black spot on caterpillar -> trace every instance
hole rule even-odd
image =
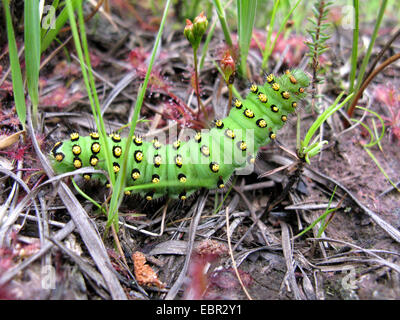
[[[289,114],[294,112],[300,99],[304,98],[305,92],[304,88],[309,85],[309,79],[302,70],[292,70],[279,77],[267,75],[265,86],[251,85],[250,91],[245,100],[235,100],[229,115],[225,119],[215,120],[215,127],[210,130],[196,133],[193,139],[187,141],[176,141],[171,144],[162,144],[157,138],[150,142],[144,141],[139,137],[134,137],[128,158],[128,164],[126,182],[126,186],[137,186],[151,183],[152,188],[133,192],[139,192],[145,199],[150,200],[167,195],[172,198],[184,200],[191,194],[201,187],[211,188],[224,188],[235,169],[246,166],[249,159],[253,159],[259,148],[276,138],[277,133],[287,120]],[[93,167],[105,170],[104,149],[100,142],[98,133],[93,132],[88,136],[82,137],[75,133],[71,134],[70,140],[59,141],[55,144],[50,155],[56,173],[68,172],[83,167]],[[111,148],[112,161],[115,174],[119,173],[123,158],[126,138],[122,138],[117,134],[111,134],[108,138],[108,144]],[[85,175],[84,179],[90,179],[91,175]]]

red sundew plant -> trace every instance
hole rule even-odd
[[[15,109],[14,107],[9,109],[4,110],[3,108],[0,108],[0,123],[1,123],[3,127],[8,126],[13,129],[16,130],[18,130],[20,125],[20,122],[15,111]],[[1,103],[0,105],[1,107]]]
[[[40,98],[40,102],[41,106],[56,106],[61,109],[69,106],[83,97],[83,94],[80,92],[71,93],[66,87],[62,86],[60,86],[52,91],[48,94]]]
[[[298,65],[303,57],[308,51],[308,49],[304,42],[307,40],[303,35],[290,35],[286,40],[282,34],[278,36],[272,55],[277,58],[281,57],[285,53],[283,62],[289,67],[294,67]],[[260,49],[264,51],[266,40],[266,33],[256,30],[253,33],[253,37],[251,41],[250,47],[253,49]],[[278,32],[273,32],[271,38],[271,43],[274,43],[277,33]]]
[[[20,161],[23,159],[28,147],[24,146],[19,146],[15,148],[10,149],[12,150],[3,151],[5,150],[0,151],[0,154],[3,154],[7,156],[7,158],[12,159],[19,161]]]
[[[301,61],[304,55],[308,50],[304,42],[307,39],[301,35],[291,35],[288,39],[284,39],[282,35],[280,35],[277,40],[276,45],[273,51],[273,55],[277,56],[277,57],[285,53],[284,63],[291,67],[297,66]],[[274,37],[277,35],[273,35]]]
[[[226,50],[224,53],[220,63],[221,68],[224,74],[225,80],[226,83],[229,84],[233,83],[233,77],[235,73],[236,68],[236,64],[234,59],[231,53],[231,50]]]
[[[192,256],[188,272],[188,277],[187,286],[185,290],[184,298],[192,300],[211,299],[232,299],[236,294],[242,290],[240,283],[237,278],[235,272],[232,268],[227,268],[217,267],[220,263],[221,259],[227,254],[227,248],[224,244],[211,240],[205,240],[200,243],[195,250]],[[249,274],[239,269],[239,273],[243,282],[246,287],[251,285],[252,279]]]
[[[149,81],[149,91],[159,90],[166,95],[170,99],[164,112],[165,116],[169,119],[177,121],[180,126],[184,126],[191,123],[193,128],[197,127],[197,116],[193,110],[181,99],[172,92],[171,84],[164,78],[155,66],[151,73]],[[145,62],[149,54],[141,48],[132,49],[129,54],[128,61],[138,74],[139,78],[144,78],[147,70],[146,64]],[[200,126],[199,129],[203,128],[205,126]]]
[[[185,109],[179,104],[172,100],[173,101],[169,101],[166,103],[166,107],[163,114],[168,119],[176,121],[180,126],[184,126],[185,124],[189,122],[193,119],[190,115],[189,113],[185,112]]]
[[[129,276],[129,274],[126,269],[122,266],[121,259],[121,258],[115,251],[111,249],[107,249],[107,252],[110,258],[111,263],[115,271],[119,272],[123,274],[127,277]]]
[[[90,54],[90,58],[91,66],[94,68],[98,67],[101,63],[101,57],[98,55],[92,52],[88,53]]]
[[[209,271],[211,265],[219,261],[220,256],[216,254],[196,254],[193,255],[188,275],[188,284],[185,291],[185,299],[195,300],[208,299],[216,300],[223,299],[235,299],[235,297],[242,289],[239,281],[233,268],[217,268]],[[239,269],[239,274],[245,287],[248,287],[252,284],[253,280],[250,274]]]
[[[146,59],[148,59],[150,55],[150,53],[146,51],[141,47],[136,47],[129,52],[127,60],[130,65],[138,72],[139,77],[144,78],[147,71],[147,66]],[[162,51],[159,55],[159,60],[163,60],[166,56],[168,54]],[[158,71],[157,66],[154,66],[152,70],[151,74],[159,72]]]
[[[191,108],[183,101],[171,91],[169,85],[162,78],[158,73],[153,73],[150,79],[150,83],[156,88],[162,91],[166,96],[170,97],[170,101],[167,105],[167,110],[172,111],[169,115],[173,116],[169,119],[177,121],[180,125],[184,125],[188,123],[193,123],[197,121],[197,116]]]
[[[225,44],[223,44],[215,49],[215,53],[216,59],[219,63],[222,69],[226,63],[226,66],[232,68],[234,72],[236,69],[236,65],[238,60],[239,54],[238,46],[236,45],[231,48]],[[256,48],[256,44],[254,41],[254,47],[251,48]]]
[[[185,290],[184,298],[190,300],[197,300],[210,298],[207,293],[207,291],[210,285],[208,270],[211,264],[212,263],[218,261],[220,257],[227,253],[227,249],[224,245],[212,240],[204,240],[196,247],[192,255],[191,261],[188,272],[188,279],[187,286]]]
[[[9,248],[0,248],[0,274],[1,274],[14,266],[14,260],[13,262],[14,256],[13,251]]]
[[[141,29],[149,31],[154,32],[158,30],[159,18],[157,17],[144,17],[137,11],[133,5],[128,2],[130,1],[122,0],[113,0],[113,8],[118,9],[122,16],[128,13],[134,16],[137,20]],[[136,4],[135,5],[140,5],[143,7],[141,8],[146,7],[142,5],[146,3],[147,2],[140,3],[140,2]]]
[[[211,262],[216,258],[214,257],[196,254],[192,256],[192,260],[189,268],[188,277],[188,284],[186,288],[184,297],[188,300],[198,300],[205,299],[207,295],[206,293],[209,283],[207,272],[207,268]]]
[[[65,84],[61,84],[44,95],[40,95],[40,105],[46,107],[52,106],[56,106],[61,109],[67,107],[80,99],[85,95],[80,91],[73,92],[71,88],[64,85]],[[66,60],[63,60],[58,63],[55,66],[50,77],[47,78],[43,77],[39,78],[39,86],[41,92],[50,84],[55,80],[59,79],[59,78],[63,79],[65,83],[72,81],[80,76],[80,69],[76,64],[67,62]],[[101,60],[92,54],[91,56],[92,64],[98,65]]]
[[[11,240],[11,247],[0,247],[0,274],[6,271],[15,266],[16,262],[21,259],[24,259],[34,254],[39,251],[40,247],[40,242],[38,239],[29,244],[22,243],[18,239],[18,233],[15,231],[13,231],[10,236]]]
[[[328,12],[328,21],[332,22],[335,26],[339,26],[343,25],[343,19],[345,19],[346,18],[344,14],[343,15],[344,7],[342,6],[333,6],[335,5],[331,6]]]
[[[144,48],[139,47],[132,49],[129,53],[128,57],[128,61],[132,66],[134,68],[141,71],[140,74],[144,77],[147,67],[146,69],[145,61],[149,55],[150,54],[143,49]]]
[[[14,231],[10,234],[11,245],[8,247],[0,247],[0,276],[16,266],[20,261],[38,252],[40,248],[40,242],[38,239],[30,244],[23,243],[18,240],[18,233]],[[30,281],[24,281],[18,282],[12,281],[1,286],[0,287],[0,300],[23,299],[32,299],[34,295],[32,290],[36,289],[38,286],[31,286]]]
[[[14,256],[12,250],[8,248],[0,248],[0,275],[1,275],[5,272],[10,269],[14,266]],[[4,284],[6,285],[0,286],[0,300],[9,300],[16,299],[16,296],[12,292],[11,288],[8,284]]]
[[[218,288],[226,290],[241,290],[240,282],[239,281],[233,268],[229,268],[227,269],[223,269],[215,271],[210,277],[211,284]],[[253,280],[249,274],[244,271],[239,269],[239,274],[242,281],[245,287],[251,286]]]
[[[378,85],[375,90],[374,93],[376,99],[384,104],[388,109],[390,117],[382,116],[382,118],[385,122],[385,125],[389,127],[391,132],[391,139],[394,135],[397,139],[400,145],[400,93],[393,85],[389,84],[390,85]]]
[[[75,77],[79,77],[80,75],[80,70],[78,65],[72,62],[69,62],[65,60],[63,60],[58,63],[55,66],[52,72],[51,77],[60,77],[64,78]]]
[[[166,103],[166,108],[164,109],[163,116],[167,119],[177,121],[178,127],[183,128],[185,127],[194,129],[195,130],[200,130],[204,128],[204,123],[196,119],[198,115],[194,115],[193,110],[190,109],[185,105],[180,104],[171,99],[171,100]],[[189,110],[189,112],[186,111]]]
[[[12,96],[13,94],[13,90],[12,83],[6,80],[0,85],[0,99],[2,100],[6,97],[8,96]]]
[[[9,145],[4,147],[4,149],[0,150],[0,155],[3,155],[14,162],[23,160],[26,165],[25,168],[21,169],[24,173],[23,179],[28,185],[37,184],[42,180],[44,176],[38,179],[30,180],[31,176],[30,176],[32,172],[37,172],[41,170],[40,165],[37,164],[36,158],[33,154],[33,150],[32,141],[29,137],[25,137],[24,142],[16,141]],[[45,143],[45,139],[43,135],[38,134],[36,136],[39,146],[43,146]],[[7,137],[11,135],[9,133],[3,134],[0,131],[0,141],[3,136]]]

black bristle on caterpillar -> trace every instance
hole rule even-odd
[[[126,182],[127,187],[151,184],[151,188],[131,191],[139,194],[147,200],[157,199],[165,195],[177,199],[184,200],[200,187],[213,188],[224,188],[235,169],[245,167],[248,163],[249,159],[253,159],[259,148],[276,138],[278,130],[286,123],[289,114],[295,111],[298,103],[305,95],[305,89],[309,84],[309,80],[306,74],[300,70],[292,70],[279,77],[269,74],[263,87],[255,84],[250,85],[250,91],[245,100],[234,100],[233,105],[227,118],[214,121],[215,127],[207,131],[197,132],[193,138],[186,142],[178,140],[171,144],[163,144],[156,138],[149,142],[138,136],[134,136],[128,157],[128,164]],[[98,133],[94,132],[84,138],[77,133],[70,134],[70,139],[57,142],[51,151],[50,156],[56,173],[62,173],[85,167],[92,167],[106,170],[104,156],[105,148],[100,142]],[[115,174],[119,174],[122,163],[126,138],[122,138],[117,134],[111,134],[108,138],[108,144],[111,148],[112,162]],[[91,179],[92,175],[84,175],[85,180]]]

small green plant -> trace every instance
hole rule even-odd
[[[364,150],[370,157],[385,177],[390,184],[400,193],[400,190],[394,182],[390,178],[381,165],[370,149],[377,144],[381,150],[380,142],[385,134],[385,126],[384,121],[381,116],[375,112],[366,108],[360,107],[356,107],[364,111],[372,114],[378,118],[381,124],[381,133],[378,138],[377,128],[374,119],[372,119],[373,129],[372,129],[364,123],[357,119],[351,119],[351,121],[358,123],[365,128],[368,132],[370,136],[370,141],[367,143],[363,143],[361,144]]]
[[[262,63],[262,71],[265,71],[267,69],[267,65],[269,58],[271,55],[273,51],[278,40],[279,36],[283,31],[289,19],[292,15],[301,2],[303,0],[297,0],[293,7],[290,10],[281,23],[278,31],[272,44],[271,43],[271,34],[273,26],[275,20],[275,16],[277,12],[279,1],[276,1],[272,14],[271,20],[269,28],[269,32],[267,36],[266,44],[263,52],[262,53],[263,58]]]
[[[238,28],[238,35],[240,55],[240,73],[243,77],[248,78],[247,73],[247,61],[253,29],[256,14],[257,6],[257,0],[247,1],[249,0],[237,0],[237,6]]]
[[[298,143],[298,154],[299,158],[303,159],[310,164],[310,159],[318,154],[321,150],[323,145],[327,143],[327,141],[318,141],[318,137],[313,139],[316,132],[322,125],[330,116],[341,108],[352,98],[353,94],[348,96],[339,104],[338,104],[345,92],[342,92],[337,98],[334,103],[323,112],[313,123],[307,132],[305,136],[303,141],[300,141],[300,135],[299,131],[300,126],[298,124],[298,131],[297,135]]]
[[[311,91],[312,89],[311,106],[313,111],[316,110],[316,104],[315,102],[316,98],[321,96],[316,95],[317,90],[316,89],[317,85],[323,83],[323,78],[318,75],[321,73],[320,62],[320,57],[323,53],[329,49],[326,43],[330,36],[326,31],[331,25],[330,23],[326,23],[327,16],[329,12],[329,7],[332,3],[322,0],[317,0],[314,5],[313,9],[312,9],[314,17],[307,20],[312,24],[312,28],[306,30],[311,37],[312,41],[305,42],[309,49],[309,53],[306,55],[310,56],[310,65],[312,70]]]
[[[315,220],[306,228],[294,237],[296,238],[300,237],[315,227],[317,224],[321,222],[321,224],[318,230],[317,237],[317,238],[321,237],[322,233],[325,231],[339,207],[331,208],[331,206],[334,196],[336,192],[337,187],[336,185],[329,201],[327,208],[323,214]],[[329,216],[330,214],[330,216],[326,222],[326,218]]]

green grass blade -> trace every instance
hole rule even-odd
[[[73,178],[71,180],[73,185],[79,194],[94,205],[101,211],[105,214],[106,213],[104,208],[99,204],[92,198],[81,190]]]
[[[268,31],[264,52],[266,52],[267,48],[270,48],[271,44],[271,37],[275,22],[276,15],[280,0],[275,0],[274,2],[274,6],[272,12],[269,26]],[[268,56],[265,54],[263,54],[262,66],[262,70],[265,70],[267,62],[268,62]]]
[[[307,232],[309,231],[317,225],[320,221],[325,219],[329,214],[339,209],[337,208],[334,208],[326,210],[320,217],[319,217],[315,220],[314,220],[312,224],[311,224],[301,232],[294,237],[297,238],[303,235]]]
[[[329,220],[326,224],[325,221],[325,216],[324,218],[321,222],[321,224],[317,234],[317,238],[321,237],[322,233],[324,232],[327,227],[329,223]],[[336,184],[333,191],[333,192],[329,201],[328,206],[325,212],[326,216],[327,216],[327,212],[329,212],[331,210],[338,209],[336,208],[330,209],[332,208],[330,208],[336,192],[337,186]]]
[[[91,80],[94,79],[89,77],[88,72],[91,73],[90,60],[88,65],[85,64],[85,59],[81,43],[74,14],[73,0],[67,0],[66,5],[68,16],[70,20],[71,31],[73,36],[78,57],[80,62],[82,74],[88,95],[88,97],[94,118],[98,129],[100,134],[100,143],[104,145],[106,150],[109,150],[108,145],[108,141],[105,136],[105,132],[104,125],[101,118],[98,117],[100,106],[94,104],[98,103],[98,98],[96,101],[93,95],[96,95],[95,89],[93,93],[92,91]],[[109,153],[105,152],[104,154],[106,162],[107,170],[109,173],[113,173],[111,161]],[[111,183],[113,184],[115,180],[114,174],[110,174]],[[83,6],[79,5],[79,7],[81,11]],[[81,4],[82,0],[78,0],[79,4]],[[86,46],[87,48],[87,42],[85,42]],[[87,71],[86,66],[88,69]]]
[[[148,84],[158,48],[160,43],[162,34],[167,17],[170,5],[171,5],[171,0],[167,0],[158,32],[153,48],[147,71],[143,84],[139,89],[137,101],[136,102],[133,116],[131,120],[131,124],[129,133],[124,150],[125,150],[122,165],[115,184],[110,202],[108,221],[107,226],[113,224],[117,231],[118,229],[118,208],[123,198],[126,180],[127,161],[132,140],[135,132],[136,124],[139,118],[141,107],[143,103],[144,97]]]
[[[96,120],[97,127],[100,135],[106,147],[105,157],[108,171],[112,185],[114,185],[115,181],[115,176],[113,171],[112,158],[112,153],[111,149],[108,144],[107,133],[104,121],[101,115],[101,111],[100,102],[97,93],[95,81],[92,70],[88,44],[86,35],[83,8],[82,4],[77,8],[79,23],[80,38],[82,43],[82,47],[84,54],[85,62],[88,74],[90,88],[94,103],[92,106],[92,113]]]
[[[397,186],[396,183],[393,182],[383,168],[380,164],[379,162],[373,154],[369,149],[369,148],[364,146],[364,149],[371,158],[375,163],[376,165],[388,181],[393,187],[395,189],[399,192],[400,192],[400,190]]]
[[[263,55],[263,62],[264,68],[275,46],[280,34],[281,34],[286,25],[287,22],[291,16],[294,11],[298,6],[301,2],[303,0],[297,0],[297,1],[293,7],[291,9],[282,22],[273,42],[272,46],[268,47],[269,48],[265,47]]]
[[[381,133],[379,137],[376,134],[377,139],[372,139],[371,142],[363,146],[370,148],[369,147],[375,146],[373,145],[378,144],[379,144],[383,137],[385,133],[385,126],[384,121],[380,115],[374,111],[363,107],[357,106],[357,108],[373,114],[374,115],[378,118],[381,124],[382,130],[381,128]],[[374,133],[373,135],[372,130],[369,129],[368,131],[369,131],[372,137],[374,137]],[[358,120],[350,119],[353,121],[359,122]]]
[[[366,108],[360,107],[356,107],[373,114],[378,118],[381,123],[382,128],[381,129],[381,133],[379,138],[377,132],[376,127],[373,120],[373,130],[369,128],[366,124],[357,119],[350,119],[350,120],[359,124],[365,128],[368,132],[370,136],[370,142],[362,145],[364,149],[388,181],[399,193],[400,190],[394,182],[390,178],[374,155],[370,150],[370,148],[377,144],[381,150],[380,142],[384,135],[385,131],[385,127],[383,119],[375,112]]]
[[[240,72],[243,77],[247,77],[247,58],[250,46],[255,18],[257,6],[257,0],[247,1],[249,0],[237,0],[238,20],[238,37],[240,52]]]
[[[225,194],[220,204],[217,206],[216,207],[213,212],[213,215],[217,214],[221,209],[221,208],[226,201],[226,200],[231,192],[233,188],[236,184],[236,181],[238,176],[235,175],[234,179],[231,184],[228,190]],[[215,198],[217,202],[218,197],[215,197]]]
[[[27,88],[32,104],[32,122],[34,127],[37,128],[38,122],[39,84],[40,52],[40,30],[39,7],[39,1],[25,1],[24,12],[24,24],[25,22],[24,30],[25,56]]]
[[[364,79],[364,75],[371,56],[372,50],[374,46],[379,30],[384,14],[386,6],[388,1],[387,0],[383,0],[381,5],[379,11],[371,38],[368,48],[363,60],[358,74],[356,87],[354,91],[357,92],[360,88]],[[351,105],[351,103],[348,104]]]
[[[227,23],[224,10],[221,4],[220,0],[213,0],[214,6],[216,10],[218,17],[220,21],[221,27],[224,34],[225,40],[227,44],[231,49],[233,45],[233,43],[230,34],[229,28]]]
[[[57,36],[59,32],[63,27],[69,18],[68,10],[66,6],[61,12],[57,15],[54,28],[49,28],[42,39],[41,44],[41,52],[43,52],[49,47],[52,42]],[[74,11],[80,3],[81,0],[70,0],[69,1],[72,5]],[[42,33],[46,31],[46,30],[42,28]]]
[[[316,119],[307,132],[303,141],[302,144],[303,147],[307,147],[315,133],[328,118],[334,113],[341,108],[352,98],[353,94],[350,95],[346,97],[342,103],[338,105],[339,102],[344,93],[343,91],[337,98],[333,104],[328,108]]]
[[[354,19],[352,47],[351,64],[351,68],[349,76],[350,76],[349,82],[350,82],[349,92],[352,93],[354,89],[355,80],[357,67],[358,49],[359,27],[359,0],[353,0],[354,15]]]
[[[43,10],[41,12],[40,20],[41,18],[41,41],[43,40],[48,30],[55,27],[56,17],[56,11],[59,5],[59,0],[54,0],[51,5],[44,6],[44,7],[39,9]]]
[[[4,13],[5,11],[7,33],[9,49],[9,54],[11,70],[13,90],[15,105],[18,117],[23,127],[25,127],[26,117],[26,109],[24,89],[20,64],[19,62],[18,51],[16,43],[10,10],[9,3],[11,2],[8,0],[4,0],[3,3]]]

